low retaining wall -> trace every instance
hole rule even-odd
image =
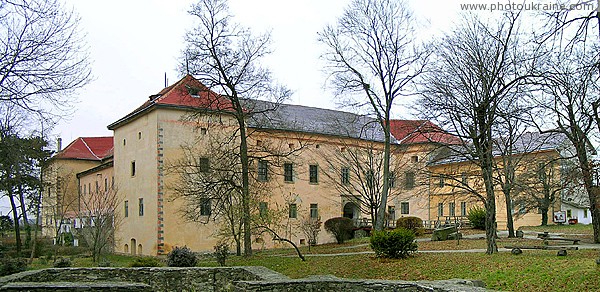
[[[317,276],[304,279],[293,279],[263,267],[230,267],[208,268],[163,268],[54,268],[24,272],[0,278],[0,291],[125,291],[129,292],[138,291],[289,291],[442,291],[486,291],[482,282],[478,281],[457,280],[417,282],[396,281],[360,280],[341,279],[331,276]]]

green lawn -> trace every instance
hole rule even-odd
[[[575,224],[573,225],[558,225],[536,226],[523,226],[518,229],[523,230],[541,232],[562,233],[569,234],[586,234],[593,235],[593,228],[591,224],[587,225],[579,224]]]
[[[344,278],[362,278],[396,280],[436,280],[453,278],[478,279],[485,281],[488,288],[507,291],[583,291],[598,290],[600,286],[600,267],[596,265],[595,259],[600,258],[600,250],[588,250],[568,251],[568,257],[556,257],[556,251],[526,250],[520,255],[513,255],[507,252],[487,256],[483,252],[471,253],[418,253],[406,260],[391,260],[375,258],[373,254],[348,255],[320,257],[309,254],[328,254],[369,251],[368,238],[350,240],[343,244],[326,244],[312,247],[310,251],[304,246],[300,248],[307,257],[306,263],[300,260],[293,249],[277,249],[258,251],[250,258],[233,256],[228,259],[227,265],[255,265],[264,266],[293,278],[303,278],[311,275],[329,274]],[[419,250],[444,250],[485,249],[485,239],[462,239],[459,244],[455,241],[431,242],[418,242]],[[558,232],[572,234],[590,234],[592,231],[590,226],[575,225],[567,226],[524,227],[523,230]],[[500,238],[498,242],[499,249],[506,251],[503,246],[516,244],[531,245],[541,245],[541,240]],[[107,255],[112,267],[123,267],[129,265],[136,257],[121,255]],[[98,265],[91,262],[91,257],[72,256],[74,266],[88,267]],[[35,269],[49,267],[53,263],[37,259],[28,268]],[[208,256],[199,262],[198,266],[217,266],[216,262]]]

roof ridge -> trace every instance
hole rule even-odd
[[[83,142],[85,146],[93,156],[97,158],[99,160],[101,160],[91,149],[88,145],[84,138],[82,137],[80,137],[81,141]]]

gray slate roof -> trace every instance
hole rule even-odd
[[[244,106],[251,114],[248,120],[248,126],[257,129],[266,129],[291,131],[347,137],[380,142],[384,141],[384,134],[380,126],[374,118],[363,115],[340,111],[298,105],[284,104],[276,104],[271,102],[256,100],[244,100]],[[392,136],[392,144],[397,142]]]
[[[518,137],[518,139],[514,142],[513,147],[512,155],[548,150],[553,150],[562,151],[568,138],[564,134],[552,132],[545,133],[535,132],[527,132]],[[475,160],[471,155],[473,153],[472,144],[467,145],[453,145],[440,149],[437,154],[432,156],[430,164],[437,165]],[[504,147],[507,143],[502,138],[498,138],[494,144],[493,155],[496,157],[508,152],[508,150]]]

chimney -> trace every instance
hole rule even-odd
[[[62,149],[62,138],[58,137],[60,138],[57,138],[57,152],[60,152]]]

